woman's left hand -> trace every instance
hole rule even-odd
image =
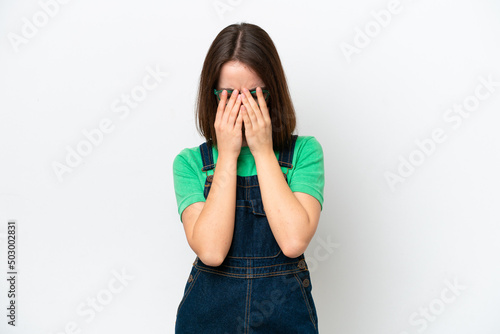
[[[258,104],[254,99],[250,92],[247,88],[243,88],[242,99],[243,106],[242,104],[240,111],[242,113],[245,130],[245,135],[246,141],[254,157],[261,154],[265,154],[269,152],[273,152],[272,129],[272,124],[266,102],[263,95],[261,87],[257,87]]]

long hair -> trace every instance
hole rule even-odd
[[[267,104],[272,124],[273,150],[280,150],[290,145],[292,134],[296,126],[295,112],[284,72],[276,47],[268,34],[263,29],[256,25],[247,23],[231,24],[220,31],[212,43],[207,53],[203,66],[200,78],[196,109],[197,129],[202,136],[213,145],[218,145],[214,125],[218,104],[217,98],[213,92],[218,82],[222,66],[228,61],[237,61],[246,65],[261,78],[270,94]]]

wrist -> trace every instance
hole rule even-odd
[[[275,153],[272,149],[269,149],[262,151],[255,154],[254,155],[255,162],[257,163],[260,161],[270,161],[277,160],[276,157]]]

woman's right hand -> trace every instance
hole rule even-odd
[[[242,104],[241,97],[238,90],[234,90],[226,106],[226,102],[228,98],[226,89],[221,93],[221,99],[218,106],[214,127],[216,132],[218,154],[222,156],[238,157],[241,150],[242,140],[242,116],[240,112],[241,102]]]

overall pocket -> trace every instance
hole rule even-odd
[[[227,257],[232,258],[245,258],[249,259],[256,258],[271,258],[276,257],[282,252],[275,239],[269,224],[264,208],[263,203],[261,199],[250,199],[248,200],[236,199],[235,221],[233,239]]]

